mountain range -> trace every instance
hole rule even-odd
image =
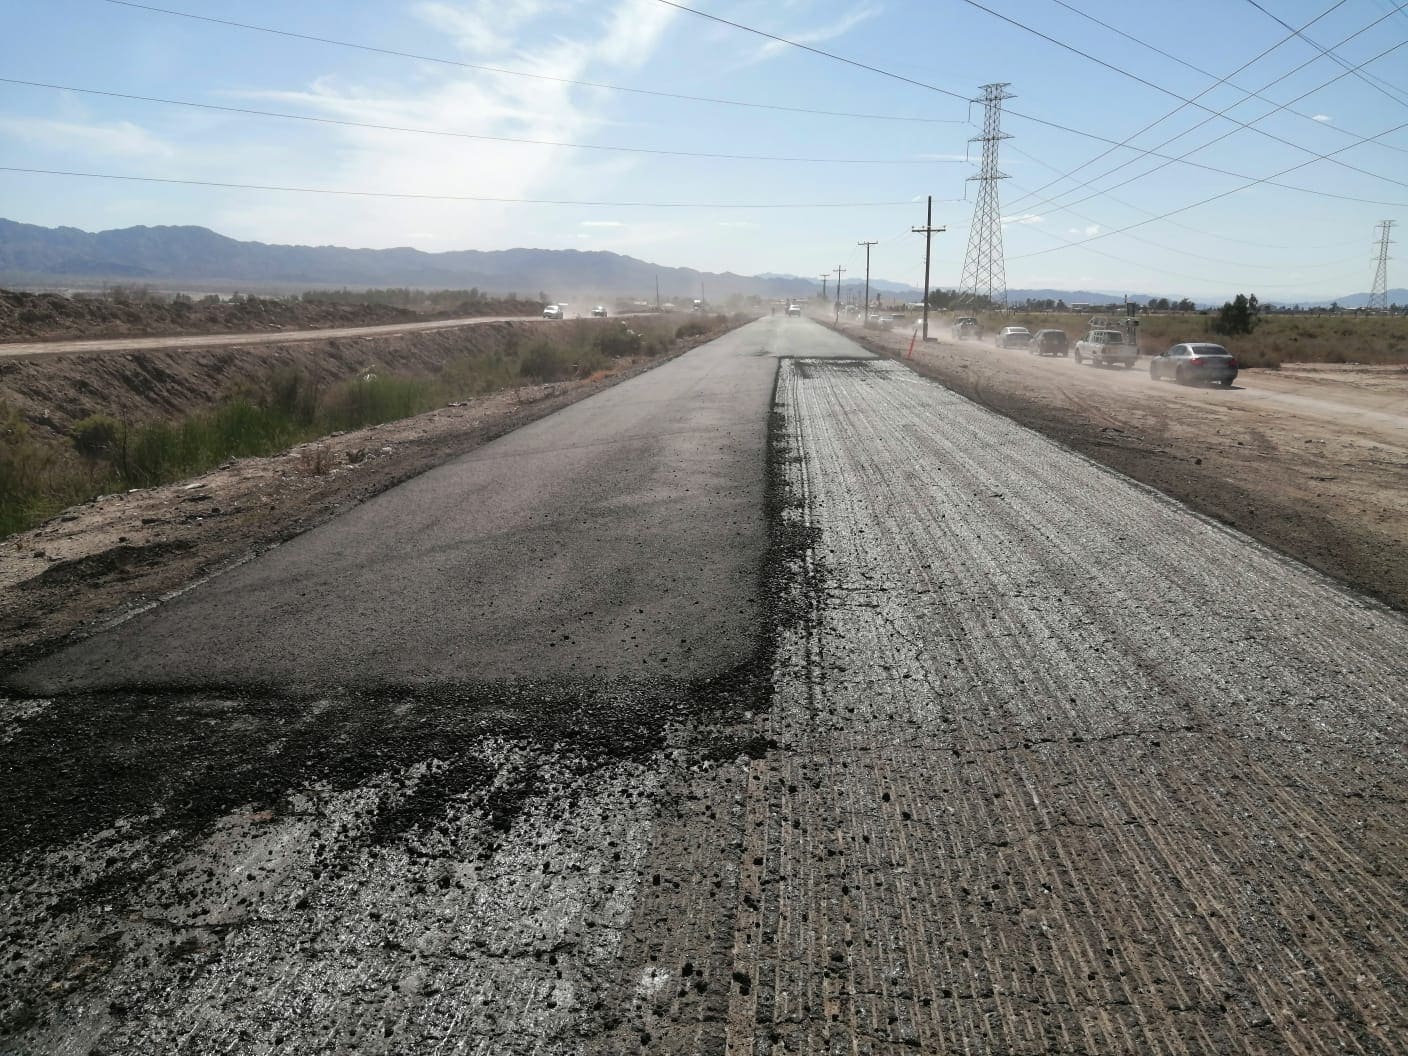
[[[772,273],[748,276],[663,266],[613,252],[522,248],[490,251],[466,250],[432,253],[410,248],[354,249],[335,246],[299,246],[237,241],[200,226],[141,226],[90,233],[71,227],[50,228],[0,219],[0,284],[14,286],[91,285],[105,281],[215,288],[255,292],[337,286],[478,289],[491,293],[546,294],[548,300],[566,297],[653,297],[657,287],[665,300],[701,297],[715,302],[734,295],[805,298],[818,293],[819,279]],[[1082,290],[1012,290],[1008,301],[1018,303],[1029,298],[1098,303],[1121,301],[1125,294]],[[919,287],[873,277],[871,287],[893,299],[919,300]],[[1361,292],[1336,299],[1342,307],[1364,307],[1370,295]],[[1408,303],[1408,289],[1389,290],[1389,303]],[[1155,295],[1137,294],[1128,298],[1141,304]],[[1328,300],[1305,302],[1307,307],[1331,304]],[[847,281],[846,291],[861,284]]]

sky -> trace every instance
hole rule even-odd
[[[926,196],[934,198],[933,286],[959,285],[978,192],[982,84],[1008,82],[998,162],[1006,286],[1221,299],[1243,291],[1275,303],[1345,295],[1370,289],[1379,220],[1408,221],[1408,8],[1403,0],[1186,0],[1178,5],[1102,0],[695,0],[688,11],[657,0],[203,0],[0,0],[0,170],[0,188],[0,217],[92,231],[137,225],[198,224],[245,241],[435,250],[521,247],[615,251],[670,266],[816,277],[844,266],[847,281],[863,276],[867,240],[874,278],[921,285]],[[1390,264],[1390,285],[1402,285],[1408,264]]]

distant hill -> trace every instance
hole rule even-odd
[[[573,295],[654,297],[657,279],[663,299],[676,300],[701,296],[715,301],[734,294],[802,298],[817,291],[817,281],[783,277],[754,277],[660,266],[621,254],[596,251],[522,249],[429,253],[409,248],[376,250],[321,246],[290,246],[238,241],[198,226],[137,227],[91,233],[67,227],[53,229],[0,219],[0,283],[29,286],[43,280],[103,280],[149,283],[226,283],[260,288],[334,286],[478,289],[493,293],[548,294],[549,298]]]
[[[625,255],[600,251],[517,249],[490,251],[466,250],[432,253],[409,248],[380,249],[283,245],[238,241],[199,226],[143,226],[92,233],[69,227],[49,228],[0,219],[0,285],[23,286],[118,282],[233,288],[249,292],[343,286],[478,289],[493,294],[546,292],[548,297],[654,297],[657,278],[662,299],[676,301],[701,296],[716,302],[732,295],[808,298],[820,291],[820,278],[770,273],[752,276],[661,266]],[[1009,302],[1046,299],[1101,304],[1123,301],[1124,293],[1080,290],[1010,289]],[[874,277],[870,286],[890,299],[919,300],[918,286]],[[1363,307],[1369,294],[1359,293],[1337,298],[1342,308]],[[1390,290],[1389,303],[1408,303],[1408,289]],[[862,284],[849,275],[843,287],[848,295]],[[1142,304],[1156,295],[1130,294],[1128,299]],[[1307,306],[1329,306],[1331,299],[1303,303]]]

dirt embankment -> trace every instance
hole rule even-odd
[[[465,302],[430,315],[391,305],[338,303],[328,300],[289,300],[248,296],[230,300],[197,300],[186,297],[162,298],[137,294],[126,296],[67,296],[63,294],[0,290],[0,340],[47,340],[191,335],[240,332],[265,333],[276,331],[379,325],[466,316],[540,315],[543,306],[538,302],[483,298]]]
[[[1024,350],[1000,350],[988,342],[942,340],[916,346],[908,365],[966,397],[1027,426],[1402,611],[1408,607],[1408,368],[1300,365],[1278,371],[1244,370],[1231,390],[1151,382],[1145,362],[1130,371],[1078,367],[1069,359],[1037,357]],[[908,330],[874,333],[843,325],[842,332],[880,354],[903,358],[912,336]]]
[[[48,651],[69,633],[140,608],[211,573],[294,536],[424,471],[724,334],[747,319],[712,317],[713,329],[675,340],[664,356],[612,359],[608,370],[582,378],[501,391],[407,419],[332,435],[271,457],[237,459],[187,481],[99,497],[0,543],[0,671]],[[569,342],[573,329],[620,325],[616,322],[583,320],[570,323],[498,323],[398,337],[144,354],[52,356],[0,363],[0,389],[37,407],[53,403],[55,423],[126,405],[133,414],[180,414],[216,402],[219,388],[264,378],[275,365],[297,366],[323,377],[341,377],[372,364],[385,364],[401,373],[427,372],[474,349],[485,352],[545,331]]]
[[[283,344],[262,343],[255,337],[246,345],[0,359],[0,397],[41,433],[56,439],[67,434],[73,423],[96,413],[131,422],[172,418],[208,409],[242,393],[260,388],[274,372],[284,367],[300,370],[315,384],[328,385],[365,372],[389,371],[399,374],[434,374],[449,361],[469,356],[490,355],[536,339],[568,340],[584,328],[620,325],[612,321],[579,320],[568,323],[526,320],[486,323],[422,333],[340,338]]]

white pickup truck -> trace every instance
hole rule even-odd
[[[1119,365],[1129,369],[1135,366],[1138,358],[1138,348],[1136,343],[1132,343],[1125,333],[1116,329],[1093,329],[1074,345],[1073,354],[1076,363],[1081,364],[1088,361],[1096,367]]]

